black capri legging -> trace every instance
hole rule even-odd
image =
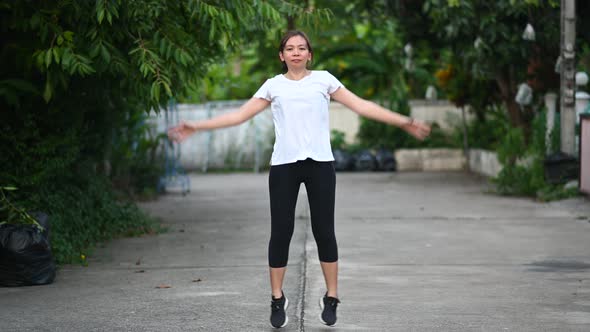
[[[296,202],[301,182],[305,184],[309,202],[312,230],[317,245],[320,262],[335,262],[339,259],[334,227],[335,186],[336,182],[333,162],[320,162],[309,159],[293,163],[271,166],[269,177],[269,184],[271,215],[271,235],[269,245],[269,266],[274,268],[285,267],[288,261],[289,247],[293,233]]]

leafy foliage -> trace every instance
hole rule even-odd
[[[541,112],[534,118],[533,125],[532,138],[530,144],[525,144],[525,138],[521,128],[513,128],[505,126],[505,134],[497,150],[499,160],[503,167],[501,173],[492,181],[496,186],[498,192],[505,195],[519,195],[535,197],[539,200],[545,201],[561,199],[578,195],[577,188],[566,188],[562,185],[553,185],[545,181],[545,153],[546,149],[545,134],[546,122],[545,113]]]
[[[107,179],[129,192],[145,192],[160,172],[156,149],[162,136],[153,135],[141,117],[150,110],[160,111],[169,99],[186,96],[198,86],[210,66],[224,58],[230,50],[240,48],[247,39],[281,23],[286,16],[298,16],[312,23],[330,16],[327,10],[312,10],[281,0],[229,0],[225,1],[205,0],[165,1],[156,0],[38,1],[18,1],[0,0],[0,24],[2,31],[0,59],[4,65],[0,69],[0,162],[3,166],[0,175],[0,183],[19,187],[17,202],[25,202],[33,209],[48,212],[55,225],[53,244],[62,263],[80,256],[76,252],[110,236],[148,225],[148,221],[132,205],[118,204]]]
[[[41,231],[43,231],[44,227],[40,225],[37,221],[22,208],[12,203],[7,194],[7,193],[18,189],[14,187],[0,187],[0,225],[7,224],[13,224],[32,225],[36,227]]]
[[[491,150],[496,150],[505,134],[507,121],[504,108],[495,105],[491,105],[486,108],[483,113],[483,118],[467,123],[467,135],[470,148],[477,148]],[[454,142],[461,142],[463,133],[459,128],[456,128],[454,132]]]
[[[369,148],[386,148],[390,150],[413,146],[413,139],[408,136],[402,129],[372,120],[363,118],[359,129],[358,136],[359,142],[361,146]],[[404,94],[399,93],[395,95],[398,98],[391,101],[391,107],[397,110],[399,113],[407,115],[409,114],[409,107],[407,97],[408,96]]]
[[[346,146],[345,137],[345,133],[339,130],[333,129],[331,132],[331,145],[332,149],[337,150],[342,150]]]
[[[153,234],[165,231],[156,220],[146,215],[132,202],[124,202],[118,199],[111,189],[111,185],[105,178],[88,176],[84,177],[79,176],[73,177],[65,177],[54,183],[46,184],[30,196],[22,198],[23,203],[31,207],[42,207],[50,217],[52,251],[57,263],[71,263],[75,262],[84,264],[86,257],[90,256],[96,243],[107,241],[120,236],[137,236],[143,234]]]
[[[459,89],[450,89],[450,96],[461,103],[477,104],[479,109],[483,106],[502,101],[506,106],[511,124],[525,129],[525,134],[528,134],[532,117],[531,110],[518,107],[514,100],[518,83],[527,81],[535,90],[537,96],[558,86],[558,76],[553,72],[554,62],[559,52],[559,3],[555,1],[513,1],[507,0],[491,2],[481,1],[461,1],[445,2],[434,0],[424,0],[423,7],[432,23],[431,29],[439,39],[449,44],[453,55],[448,63],[454,67]],[[522,31],[529,22],[536,29],[536,40],[532,42],[522,39]],[[477,85],[484,87],[492,87],[485,81],[494,83],[495,88],[487,90],[496,92],[487,94],[488,100],[478,100],[487,96],[478,93]]]

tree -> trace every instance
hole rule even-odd
[[[285,15],[298,15],[314,19],[330,13],[322,10],[311,11],[280,0],[270,1],[251,0],[203,1],[196,0],[178,1],[143,0],[127,1],[116,0],[80,1],[63,0],[47,2],[5,0],[0,2],[0,17],[3,31],[1,60],[0,103],[2,110],[2,155],[9,167],[0,177],[2,182],[32,184],[33,173],[42,172],[49,176],[60,174],[82,158],[97,162],[105,158],[114,132],[132,114],[161,108],[169,98],[182,96],[197,86],[211,64],[220,61],[229,50],[237,48],[250,37],[281,22]],[[56,165],[53,175],[40,165],[35,169],[21,165],[20,161],[31,162],[30,155],[40,153],[35,159],[50,160],[60,148],[68,151]],[[44,151],[35,148],[45,145]]]
[[[53,250],[59,261],[68,262],[85,256],[80,253],[95,242],[106,240],[116,234],[147,231],[145,220],[132,204],[119,204],[105,178],[105,174],[123,174],[129,177],[142,177],[154,166],[149,158],[138,156],[138,151],[153,152],[157,145],[143,140],[146,136],[145,113],[163,107],[169,99],[182,97],[199,84],[211,64],[221,61],[230,50],[238,48],[267,29],[283,23],[285,15],[298,15],[312,20],[329,15],[328,11],[307,9],[279,0],[198,0],[164,1],[159,0],[33,1],[0,0],[0,25],[2,29],[0,41],[0,120],[0,186],[15,186],[19,188],[14,199],[30,208],[51,214]],[[103,171],[104,160],[111,160],[111,172]]]
[[[558,85],[558,78],[552,71],[559,52],[559,1],[538,1],[534,0],[520,1],[505,0],[492,2],[486,1],[463,1],[457,0],[449,1],[425,0],[422,5],[432,22],[432,31],[436,32],[436,36],[447,43],[452,50],[455,58],[453,65],[461,67],[461,71],[478,80],[490,80],[495,82],[501,100],[507,108],[511,125],[529,129],[532,118],[530,110],[521,109],[514,99],[518,84],[527,80],[534,85],[536,93],[542,93],[550,89],[556,89]],[[536,40],[531,42],[522,39],[522,32],[528,23],[532,24],[536,31]]]

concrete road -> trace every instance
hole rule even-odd
[[[288,313],[290,321],[284,331],[590,331],[590,200],[579,198],[550,203],[538,203],[529,199],[499,197],[488,193],[485,180],[466,173],[338,173],[336,217],[341,266],[339,320],[336,327],[328,328],[319,323],[318,298],[325,291],[314,241],[310,231],[305,191],[301,191],[285,289],[291,303]],[[166,234],[113,241],[98,249],[91,258],[89,267],[65,266],[59,272],[55,283],[46,286],[0,289],[0,331],[272,331],[268,322],[270,299],[266,254],[269,234],[267,174],[192,175],[192,192],[186,196],[172,192],[155,202],[141,204],[146,211],[159,217],[170,228]]]

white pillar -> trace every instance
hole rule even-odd
[[[551,153],[551,144],[552,140],[551,136],[555,125],[555,117],[556,109],[557,93],[546,93],[544,97],[545,105],[547,110],[546,117],[546,135],[545,139],[546,149],[546,153],[549,154]]]
[[[575,155],[575,122],[576,124],[574,79],[575,71],[575,42],[576,36],[575,23],[576,17],[575,0],[561,0],[561,57],[562,61],[561,65],[560,92],[561,98],[560,103],[561,151],[571,156]]]

